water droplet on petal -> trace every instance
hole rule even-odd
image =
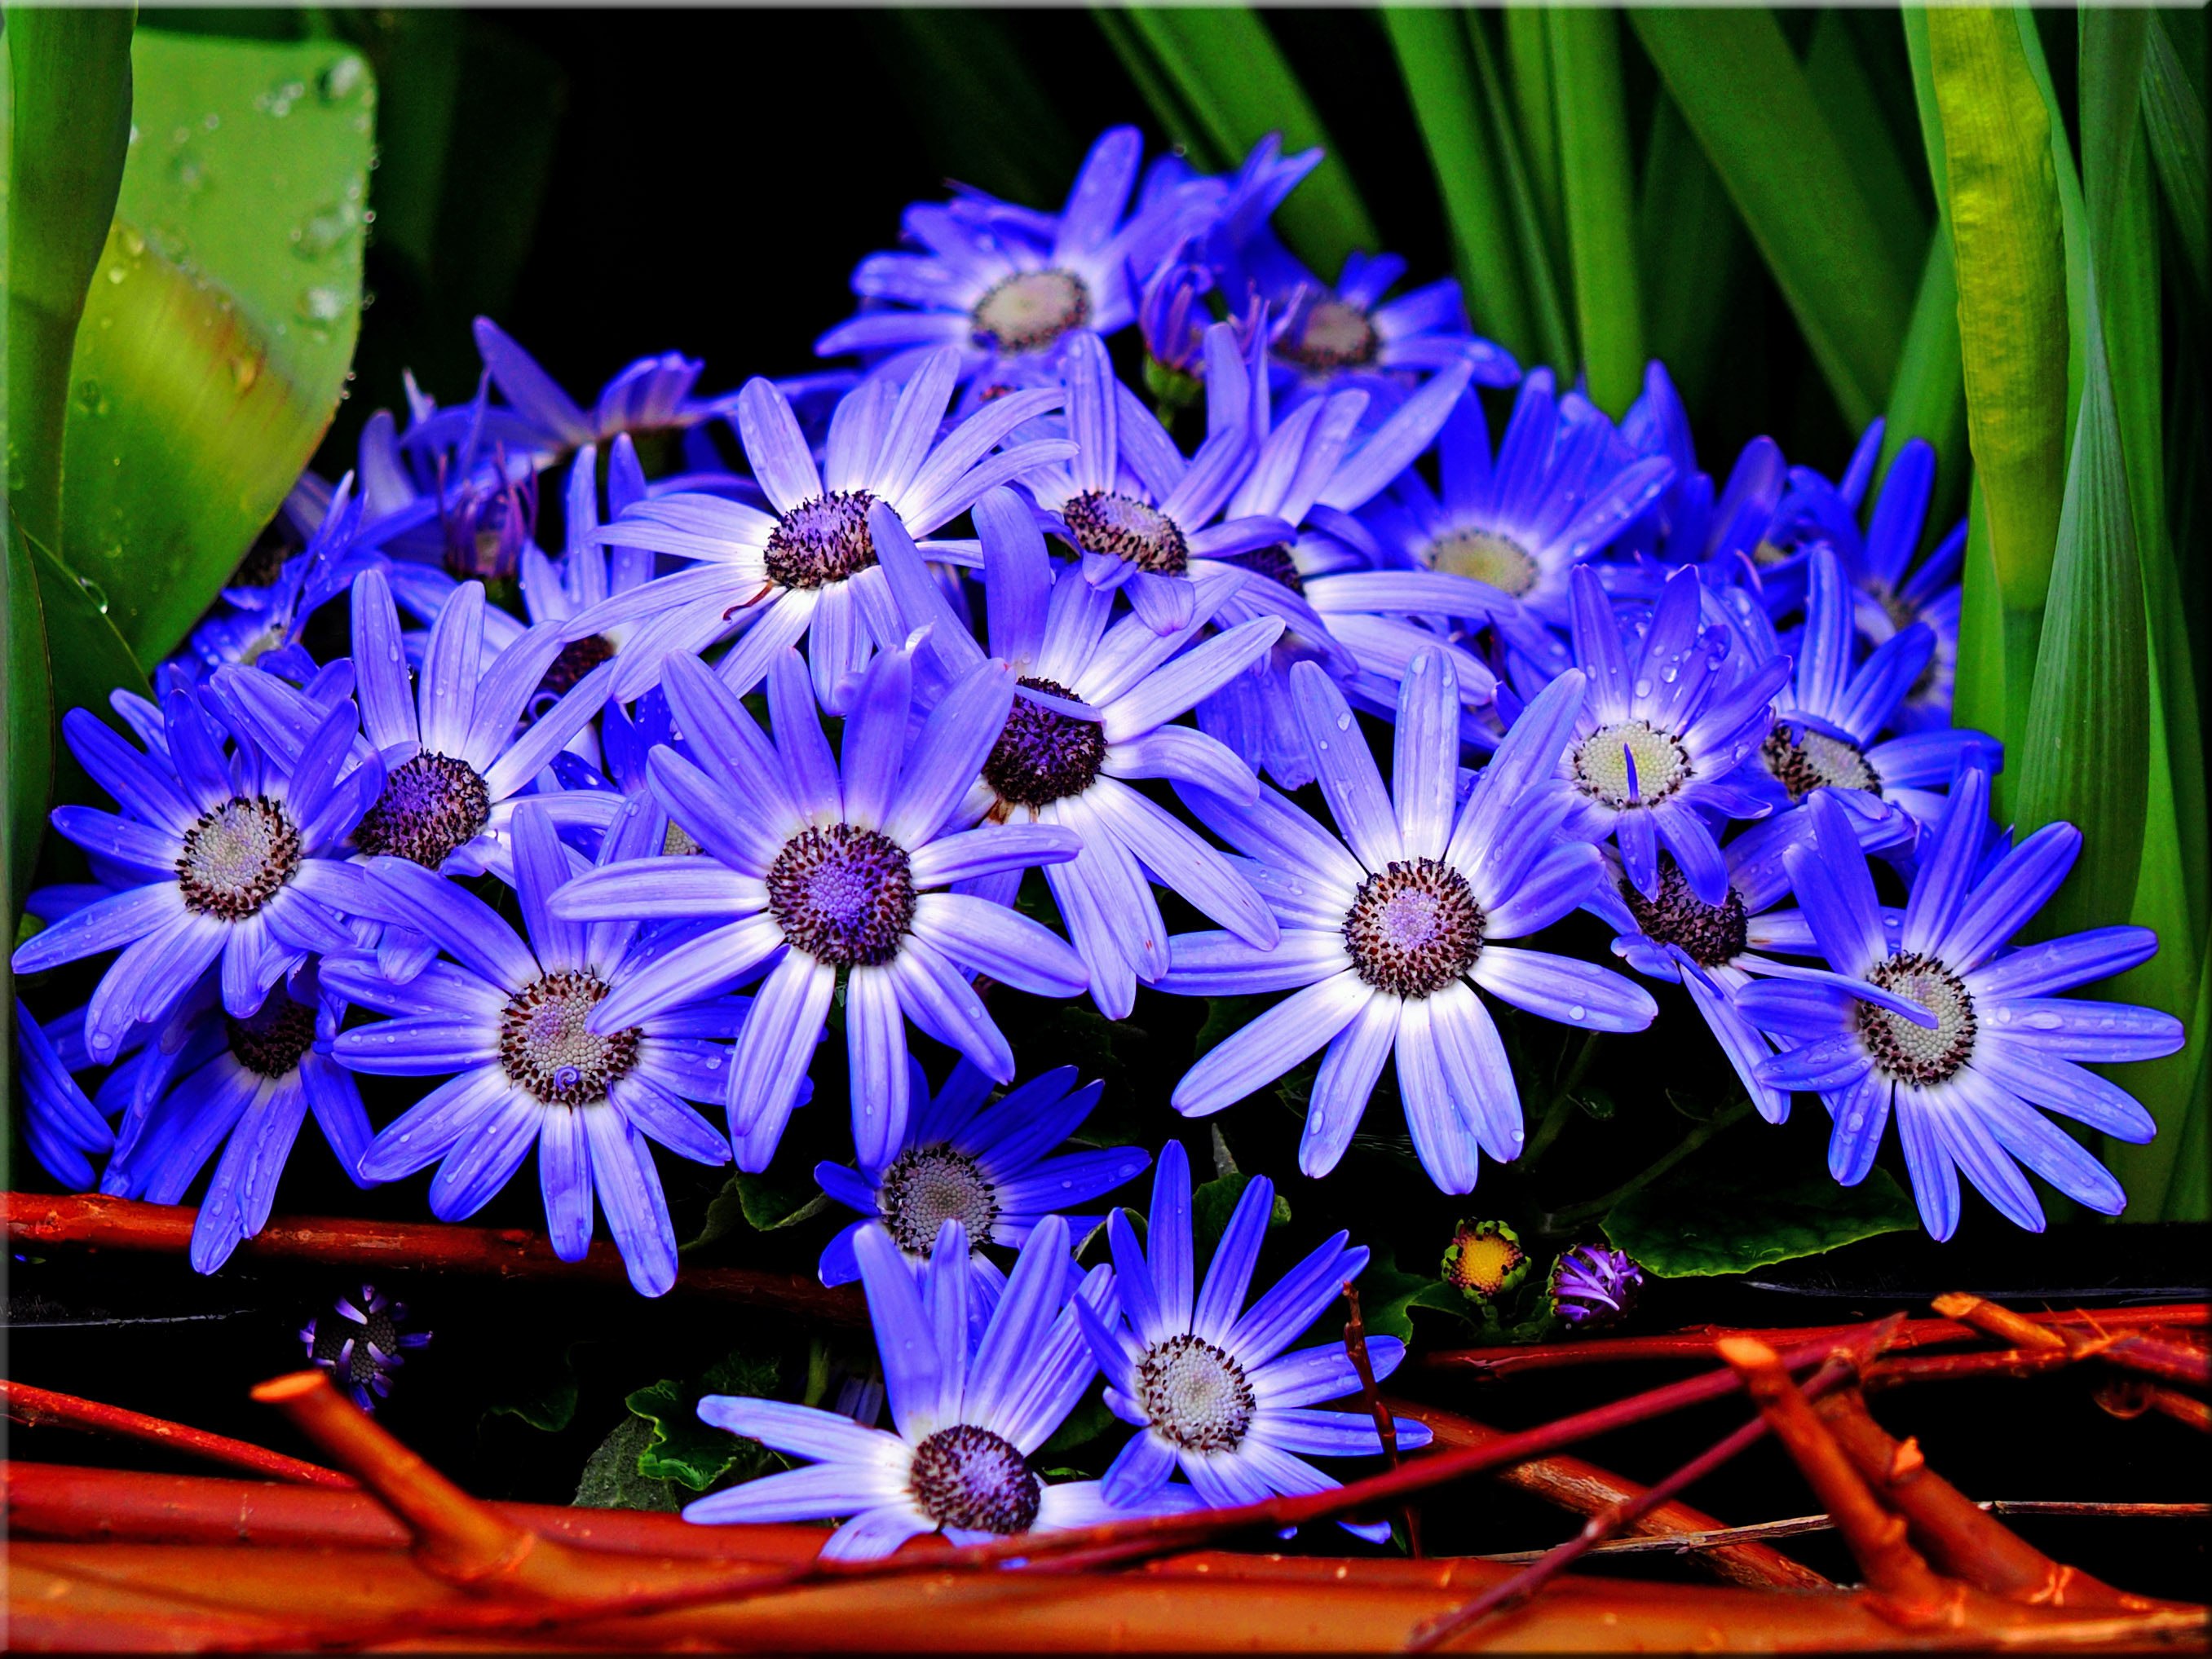
[[[1351,726],[1352,716],[1347,709],[1339,714],[1336,720],[1336,725],[1339,730],[1346,730]]]
[[[1583,1022],[1586,1017],[1586,1009],[1583,1006],[1578,1005],[1571,1007],[1570,1011],[1571,1019],[1576,1022]]]

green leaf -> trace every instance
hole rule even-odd
[[[497,1416],[510,1416],[544,1433],[558,1433],[566,1430],[574,1419],[580,1391],[574,1358],[582,1342],[572,1343],[565,1351],[558,1370],[547,1376],[537,1388],[520,1397],[493,1405],[483,1414],[486,1420]]]
[[[1882,408],[1891,387],[1911,315],[1914,272],[1889,258],[1879,223],[1841,143],[1821,114],[1811,85],[1770,11],[1718,9],[1633,9],[1631,22],[1714,167],[1781,289],[1848,424],[1863,427]]]
[[[763,1174],[740,1173],[732,1176],[709,1203],[699,1235],[678,1246],[683,1252],[695,1250],[711,1244],[744,1227],[758,1231],[772,1231],[799,1224],[830,1210],[832,1201],[807,1177],[791,1184]]]
[[[1662,88],[1656,92],[1638,211],[1638,239],[1649,351],[1665,365],[1686,405],[1694,410],[1703,408],[1718,358],[1744,240],[1741,225],[1717,174],[1674,102]]]
[[[1208,998],[1206,1016],[1194,1041],[1194,1060],[1205,1054],[1267,1010],[1279,997],[1270,994]]]
[[[673,1480],[646,1478],[638,1472],[641,1459],[653,1443],[655,1431],[653,1420],[628,1413],[586,1462],[573,1504],[578,1507],[672,1512],[681,1510],[685,1500]]]
[[[1844,11],[1830,9],[1820,12],[1804,60],[1805,74],[1822,116],[1838,138],[1881,233],[1887,257],[1894,269],[1917,270],[1923,259],[1929,225],[1852,34],[1850,21]]]
[[[1522,126],[1515,118],[1481,11],[1470,9],[1462,14],[1485,108],[1489,112],[1492,140],[1501,165],[1540,362],[1553,368],[1556,374],[1571,379],[1578,362],[1559,273],[1564,268],[1564,249],[1555,228],[1556,202],[1547,204],[1527,156]],[[1507,34],[1513,40],[1524,24],[1533,27],[1534,45],[1541,49],[1544,28],[1540,14],[1515,9],[1505,12]],[[1554,141],[1549,106],[1548,69],[1540,49],[1535,63],[1544,70],[1541,113],[1543,142],[1549,147]]]
[[[118,629],[143,665],[156,662],[183,638],[298,477],[337,405],[359,325],[362,246],[376,88],[365,59],[338,43],[262,44],[148,32],[134,43],[136,141],[77,338],[68,408],[62,552],[65,562],[106,592]]]
[[[652,1434],[638,1458],[638,1473],[647,1479],[672,1480],[696,1492],[704,1492],[732,1474],[740,1480],[753,1479],[781,1466],[775,1454],[758,1443],[703,1424],[696,1413],[699,1399],[705,1395],[742,1395],[773,1398],[780,1382],[780,1365],[773,1357],[762,1358],[736,1352],[706,1372],[696,1389],[670,1379],[630,1393],[625,1401],[630,1412],[652,1424]]]
[[[1500,110],[1509,109],[1523,157],[1534,206],[1541,231],[1541,242],[1553,269],[1565,272],[1568,263],[1551,38],[1546,10],[1534,7],[1506,8],[1502,19],[1511,103],[1499,102]]]
[[[2146,46],[2142,104],[2151,155],[2200,304],[2212,302],[2212,276],[2208,276],[2208,143],[2206,108],[2188,78],[2162,19],[2151,14]]]
[[[1235,167],[1252,147],[1271,132],[1280,132],[1286,153],[1320,145],[1327,157],[1278,210],[1273,222],[1291,250],[1328,280],[1333,280],[1350,251],[1378,248],[1381,241],[1346,166],[1304,88],[1258,12],[1244,8],[1130,8],[1123,14],[1156,70],[1155,84],[1172,88],[1176,106],[1154,109],[1178,141],[1197,136],[1224,166]]]
[[[108,694],[119,688],[151,698],[151,687],[109,618],[106,597],[48,554],[33,550],[32,556],[37,576],[51,666],[52,706],[56,720],[51,741],[56,771],[54,793],[57,799],[82,804],[105,800],[106,797],[79,769],[60,736],[59,716],[71,708],[84,708],[119,730],[123,724],[112,712]]]
[[[1732,1176],[1692,1167],[1638,1192],[1611,1210],[1601,1224],[1608,1240],[1655,1274],[1668,1278],[1727,1274],[1826,1251],[1869,1237],[1915,1228],[1918,1218],[1910,1199],[1884,1170],[1876,1169],[1856,1187],[1842,1188],[1818,1169],[1785,1176],[1766,1170]]]
[[[1577,321],[1590,400],[1618,420],[1641,391],[1644,369],[1643,321],[1635,241],[1634,194],[1620,57],[1618,18],[1611,9],[1578,7],[1547,9],[1558,132],[1562,204],[1568,236]]]
[[[1210,1260],[1242,1195],[1254,1177],[1242,1170],[1232,1170],[1196,1187],[1192,1196],[1192,1218],[1196,1259]],[[1288,1224],[1292,1217],[1287,1200],[1279,1194],[1273,1201],[1267,1224],[1268,1231]]]
[[[0,698],[4,698],[9,811],[0,827],[8,842],[0,856],[0,878],[8,882],[4,917],[12,928],[33,878],[45,829],[52,781],[52,728],[53,717],[49,662],[36,568],[9,516],[0,517],[0,549],[4,549],[7,582],[6,674],[0,681]],[[0,1059],[0,1077],[12,1076],[13,1043]]]
[[[1475,72],[1459,19],[1441,8],[1387,8],[1381,13],[1433,170],[1465,301],[1474,327],[1526,362],[1531,358],[1535,339],[1514,244],[1514,225],[1503,176],[1475,88]]]
[[[1465,1325],[1476,1322],[1469,1304],[1459,1291],[1440,1279],[1435,1273],[1422,1275],[1403,1273],[1395,1267],[1394,1252],[1387,1246],[1378,1246],[1358,1282],[1363,1323],[1368,1334],[1394,1336],[1410,1344],[1414,1337],[1411,1311],[1417,1307],[1449,1316]]]
[[[1054,1431],[1032,1457],[1061,1456],[1090,1444],[1113,1429],[1119,1421],[1103,1401],[1103,1384],[1094,1383]]]

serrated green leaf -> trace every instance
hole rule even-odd
[[[1877,1168],[1856,1187],[1842,1188],[1820,1170],[1735,1176],[1692,1167],[1636,1193],[1610,1211],[1601,1225],[1609,1241],[1656,1275],[1670,1278],[1729,1274],[1832,1249],[1861,1239],[1917,1226],[1911,1200],[1885,1171]]]
[[[2208,124],[2204,105],[2189,80],[2163,20],[2151,13],[2146,45],[2142,101],[2151,155],[2200,304],[2212,302],[2212,273],[2208,273]]]
[[[1589,396],[1601,410],[1620,419],[1642,389],[1645,362],[1642,305],[1635,240],[1634,191],[1620,66],[1618,17],[1610,9],[1552,8],[1546,12],[1558,130],[1561,194],[1571,268],[1577,323]]]
[[[1151,86],[1170,86],[1176,102],[1154,112],[1179,141],[1196,135],[1223,166],[1234,167],[1266,135],[1280,131],[1286,153],[1320,145],[1327,157],[1278,210],[1273,221],[1290,247],[1326,280],[1334,281],[1347,252],[1379,247],[1380,241],[1348,170],[1301,83],[1259,14],[1245,8],[1130,8],[1122,14],[1155,70]]]
[[[703,1492],[733,1474],[738,1480],[750,1480],[781,1467],[775,1455],[759,1443],[703,1424],[696,1415],[697,1402],[705,1395],[744,1395],[773,1398],[780,1380],[780,1367],[773,1357],[753,1356],[739,1351],[711,1368],[695,1387],[667,1378],[627,1395],[628,1409],[652,1425],[652,1432],[638,1458],[637,1471],[644,1479],[672,1480],[695,1492]]]
[[[1504,178],[1476,89],[1475,72],[1460,19],[1442,8],[1386,8],[1381,13],[1434,174],[1465,300],[1474,327],[1526,362],[1532,358],[1535,338],[1514,244],[1514,228]]]
[[[628,1413],[590,1456],[582,1470],[573,1504],[576,1507],[670,1512],[680,1510],[685,1499],[672,1480],[645,1478],[639,1472],[640,1458],[652,1443],[654,1429],[650,1420]]]
[[[1844,148],[1823,117],[1805,74],[1771,14],[1764,9],[1636,9],[1628,14],[1637,33],[1727,189],[1785,298],[1848,424],[1860,428],[1879,412],[1888,396],[1910,319],[1916,271],[1894,264]]]
[[[359,325],[362,250],[375,94],[373,74],[360,54],[337,42],[256,43],[149,32],[133,44],[136,140],[76,339],[65,433],[63,560],[109,594],[112,619],[142,664],[152,665],[180,641],[295,480],[337,406]]]

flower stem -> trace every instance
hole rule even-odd
[[[1620,1202],[1660,1177],[1722,1131],[1750,1115],[1753,1108],[1749,1099],[1743,1099],[1691,1130],[1675,1146],[1627,1181],[1600,1197],[1544,1215],[1543,1224],[1546,1232],[1557,1233],[1606,1213]]]
[[[1564,1077],[1558,1081],[1535,1133],[1517,1163],[1524,1173],[1533,1169],[1562,1130],[1574,1106],[1573,1092],[1589,1069],[1603,1032],[1593,1030],[1585,1034]]]

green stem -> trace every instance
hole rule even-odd
[[[1587,1031],[1564,1078],[1557,1083],[1534,1136],[1517,1163],[1523,1173],[1532,1169],[1561,1132],[1575,1103],[1572,1095],[1589,1069],[1602,1032]]]
[[[1674,1147],[1621,1185],[1598,1198],[1544,1215],[1544,1231],[1555,1234],[1607,1212],[1620,1201],[1655,1181],[1698,1149],[1717,1133],[1751,1114],[1753,1103],[1746,1098],[1692,1129]]]

